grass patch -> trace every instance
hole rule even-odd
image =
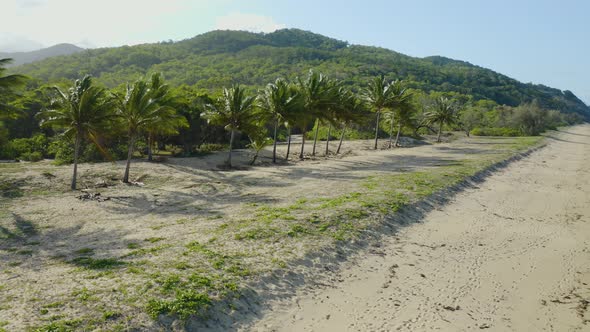
[[[0,181],[0,197],[12,199],[10,198],[18,198],[24,196],[24,192],[22,188],[25,184],[24,180],[12,181],[2,180],[4,181]]]
[[[90,291],[85,287],[81,288],[83,289],[75,290],[72,294],[72,295],[82,302],[86,302],[92,298],[92,295]]]
[[[90,248],[81,248],[83,249],[76,250],[75,253],[81,255],[93,255],[94,253],[94,249]]]
[[[58,308],[63,306],[64,304],[64,302],[62,301],[56,301],[58,302],[54,302],[41,306],[44,308]]]
[[[160,251],[162,251],[171,247],[173,246],[169,244],[162,244],[164,245],[157,246],[150,248],[145,248],[134,250],[127,254],[122,257],[125,257],[136,256],[149,254],[154,255],[158,255]]]
[[[185,246],[190,252],[196,252],[200,253],[209,258],[213,258],[219,256],[221,256],[220,255],[207,248],[207,246],[198,242],[199,241],[195,241],[190,243]]]
[[[272,258],[271,262],[278,267],[282,269],[287,268],[288,264],[284,261],[276,258]]]
[[[184,224],[189,223],[191,220],[187,218],[184,218],[177,220],[176,223],[181,225]]]
[[[109,269],[118,268],[126,265],[126,263],[113,258],[96,259],[89,257],[79,257],[69,261],[74,265],[88,269],[97,270]]]
[[[245,231],[238,233],[234,235],[234,239],[239,240],[251,240],[268,239],[274,237],[281,232],[277,228],[267,227],[254,227],[256,228],[249,229]]]
[[[144,241],[152,243],[155,243],[163,240],[166,238],[160,237],[152,237],[144,239]]]
[[[46,325],[40,326],[32,329],[32,331],[37,332],[60,332],[75,331],[83,325],[83,320],[79,319],[68,319],[70,320],[60,319],[64,316],[55,316],[49,319],[55,320]]]
[[[334,208],[341,206],[349,202],[356,201],[360,200],[358,199],[363,195],[359,192],[354,192],[342,195],[335,198],[328,199],[326,198],[320,199],[320,202],[322,202],[318,207],[319,209]]]
[[[191,266],[189,263],[185,262],[177,262],[173,264],[173,266],[174,268],[180,270],[186,270],[192,267]]]
[[[288,207],[287,208],[283,207],[278,207],[262,206],[257,209],[254,221],[260,223],[271,223],[277,220],[295,220],[295,216],[291,214],[292,209]]]
[[[122,316],[120,312],[111,310],[108,310],[103,312],[102,317],[104,321],[115,319],[121,316]]]
[[[162,314],[172,314],[178,316],[180,319],[185,320],[191,316],[206,317],[207,311],[212,302],[208,294],[204,293],[200,293],[189,290],[187,291],[180,291],[176,294],[175,298],[170,300],[152,299],[148,302],[146,309],[150,316],[155,319]]]
[[[311,232],[305,227],[301,225],[297,224],[296,225],[292,225],[290,229],[287,233],[288,236],[293,237],[297,237],[300,235],[307,234],[311,234]]]

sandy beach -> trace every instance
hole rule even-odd
[[[478,330],[501,331],[590,331],[590,314],[588,310],[590,295],[590,125],[582,125],[548,135],[547,146],[499,171],[480,184],[457,195],[451,203],[430,212],[423,221],[402,229],[394,236],[374,246],[348,263],[338,273],[336,285],[312,290],[301,289],[293,299],[273,302],[262,315],[262,319],[243,329],[254,331],[470,331]]]
[[[236,170],[218,170],[226,155],[225,151],[198,158],[171,158],[164,163],[133,162],[131,173],[136,186],[119,182],[124,163],[80,164],[80,186],[86,190],[73,192],[68,189],[71,166],[55,166],[49,162],[4,164],[0,178],[4,189],[0,207],[0,323],[9,331],[62,328],[66,330],[227,331],[299,331],[474,330],[584,330],[587,318],[590,232],[589,213],[590,174],[588,170],[590,125],[582,125],[547,134],[546,146],[524,157],[520,154],[538,143],[537,138],[455,137],[449,142],[374,151],[371,141],[345,141],[342,155],[310,157],[311,144],[305,147],[308,158],[272,166],[267,149],[256,167],[249,166],[250,152],[242,150],[235,153]],[[516,154],[521,159],[486,174],[468,186],[460,185],[464,178]],[[413,204],[441,189],[458,184],[444,199],[421,211]],[[192,316],[184,320],[159,308],[173,304],[190,311]],[[208,301],[199,308],[182,296],[206,294]]]

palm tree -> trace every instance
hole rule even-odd
[[[328,129],[326,141],[325,156],[328,156],[329,152],[329,146],[332,127],[340,122],[341,119],[345,117],[346,110],[344,106],[343,100],[348,96],[349,90],[345,88],[338,82],[334,81],[329,81],[331,86],[328,92],[327,98],[328,104],[323,116],[324,121],[328,123]],[[319,121],[318,124],[319,127]]]
[[[232,167],[231,160],[235,133],[254,129],[257,116],[254,112],[255,98],[250,96],[246,96],[245,91],[239,85],[235,85],[228,89],[224,87],[223,94],[219,101],[220,106],[209,105],[208,110],[201,115],[211,123],[224,126],[226,130],[230,131],[230,141],[229,152],[227,162],[228,167]]]
[[[168,126],[167,130],[171,130],[176,126],[183,122],[177,114],[174,108],[170,107],[169,89],[168,85],[163,84],[160,73],[154,73],[148,82],[142,79],[138,80],[131,85],[127,85],[126,94],[119,102],[117,113],[123,124],[128,134],[128,152],[125,171],[123,178],[123,182],[128,183],[131,160],[133,155],[138,137],[157,125]]]
[[[390,88],[390,84],[387,83],[383,75],[375,78],[369,82],[368,87],[364,90],[362,94],[364,99],[376,115],[375,138],[374,149],[377,149],[378,145],[379,122],[381,114],[384,110],[390,106],[392,90]]]
[[[332,87],[325,76],[312,71],[311,70],[305,80],[298,79],[297,86],[302,99],[302,104],[301,111],[297,118],[297,122],[302,132],[302,142],[300,155],[300,159],[303,159],[306,132],[309,124],[313,118],[317,120],[326,109],[331,106],[330,91]],[[317,129],[314,141],[317,140]],[[314,145],[314,154],[315,152],[315,143]]]
[[[451,125],[455,124],[457,121],[457,109],[456,105],[453,100],[451,100],[445,97],[440,97],[435,99],[433,104],[430,106],[430,110],[425,115],[427,123],[432,125],[438,123],[438,131],[437,142],[441,142],[442,128],[444,124]]]
[[[162,117],[158,120],[146,127],[147,142],[148,156],[148,162],[153,160],[152,148],[155,143],[154,139],[158,136],[166,136],[175,135],[179,134],[179,129],[184,128],[188,128],[189,126],[187,119],[183,116],[175,112],[173,115],[166,117],[162,118]]]
[[[77,174],[77,168],[80,146],[82,139],[89,139],[100,148],[98,141],[98,135],[103,132],[111,124],[112,112],[114,104],[112,99],[103,88],[92,86],[92,82],[91,77],[87,75],[83,78],[75,81],[74,86],[70,88],[67,92],[63,92],[57,87],[52,88],[56,95],[51,102],[49,109],[42,110],[38,117],[41,119],[41,126],[46,127],[65,128],[63,135],[67,137],[75,137],[74,154],[74,164],[71,185],[72,190],[76,190]]]
[[[264,90],[260,94],[257,99],[258,103],[258,107],[268,114],[272,117],[274,127],[273,138],[273,153],[272,162],[276,164],[277,132],[281,122],[286,123],[288,118],[296,109],[300,100],[295,90],[283,79],[279,78],[273,83],[268,84]],[[290,142],[290,134],[289,136],[289,144]]]
[[[297,126],[298,120],[304,112],[304,106],[302,94],[299,91],[298,85],[294,84],[289,84],[289,88],[294,98],[293,107],[288,108],[283,116],[284,120],[285,120],[284,124],[287,129],[287,134],[288,138],[286,155],[285,156],[285,160],[288,161],[290,152],[292,135],[291,135],[293,127]]]
[[[28,79],[27,76],[15,74],[3,76],[6,71],[5,65],[6,66],[13,60],[9,58],[0,59],[0,119],[11,116],[10,112],[15,110],[15,108],[7,104],[7,98],[15,95],[15,90],[21,87],[25,84]]]
[[[266,127],[265,129],[262,123],[258,129],[253,131],[248,135],[251,143],[247,146],[252,149],[254,153],[250,162],[250,165],[254,165],[260,153],[260,151],[270,144],[271,139],[268,137]]]
[[[389,137],[389,144],[388,148],[392,148],[393,144],[394,125],[395,123],[395,114],[396,112],[392,110],[388,111],[383,114],[383,119],[387,125],[387,123],[388,123],[390,127],[389,132],[390,136]]]
[[[398,125],[396,137],[395,141],[393,144],[394,148],[398,146],[399,139],[402,127],[407,124],[410,123],[412,114],[414,110],[412,103],[412,95],[404,86],[402,81],[396,80],[391,84],[390,88],[392,91],[392,99],[391,104],[395,114],[398,120]],[[393,147],[392,146],[391,141],[391,135],[389,148]]]
[[[326,77],[325,80],[325,84],[323,92],[323,99],[316,110],[316,115],[314,140],[312,152],[312,156],[315,156],[316,152],[316,148],[320,126],[326,123],[329,125],[326,149],[326,156],[328,153],[329,137],[331,133],[332,124],[338,111],[339,94],[341,85],[338,81],[332,80]]]
[[[339,154],[341,149],[345,134],[347,126],[351,123],[359,120],[366,114],[363,114],[363,105],[357,97],[349,90],[345,90],[340,96],[340,102],[341,108],[338,114],[338,119],[341,124],[341,135],[338,147],[336,153]]]

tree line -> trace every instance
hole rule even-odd
[[[490,99],[501,105],[517,106],[522,103],[537,99],[543,108],[559,110],[565,112],[575,112],[588,117],[590,109],[572,93],[540,85],[526,84],[491,70],[464,62],[437,56],[422,58],[412,57],[382,48],[350,44],[310,32],[296,29],[284,29],[269,33],[254,33],[242,31],[212,31],[182,41],[86,50],[69,56],[54,57],[17,67],[19,72],[33,77],[40,82],[59,82],[72,81],[86,74],[91,74],[96,82],[109,88],[114,88],[125,82],[132,81],[148,72],[161,72],[172,86],[186,85],[214,92],[237,81],[246,88],[260,89],[278,77],[304,76],[310,67],[344,81],[358,91],[372,78],[382,73],[389,79],[404,79],[408,88],[426,91],[455,92],[472,96],[476,99]]]
[[[53,140],[56,159],[59,153],[70,152],[73,169],[71,188],[76,189],[77,169],[82,147],[91,147],[106,160],[127,158],[122,180],[128,183],[132,159],[137,151],[144,146],[150,161],[154,147],[166,137],[180,138],[185,155],[192,154],[191,136],[208,132],[208,141],[226,142],[226,132],[229,142],[226,166],[232,168],[232,155],[238,136],[249,138],[247,146],[254,150],[253,164],[262,149],[272,143],[272,163],[278,162],[277,141],[285,139],[288,147],[283,158],[288,160],[291,153],[291,138],[294,133],[301,134],[302,140],[298,157],[304,159],[305,144],[312,144],[312,156],[316,156],[321,127],[325,135],[325,155],[329,154],[330,141],[335,131],[339,131],[338,154],[347,133],[354,131],[368,137],[368,131],[373,131],[374,149],[378,149],[380,137],[388,137],[388,148],[397,147],[403,130],[414,136],[430,132],[435,134],[439,143],[445,128],[483,135],[535,135],[548,128],[582,121],[574,115],[545,110],[534,102],[516,107],[500,106],[489,100],[474,101],[471,96],[455,93],[425,92],[409,88],[406,82],[399,80],[389,81],[382,75],[374,77],[360,91],[355,91],[342,80],[335,79],[312,70],[306,75],[290,81],[280,77],[257,92],[239,85],[223,88],[218,96],[197,92],[186,86],[175,89],[164,83],[161,73],[152,74],[148,79],[141,78],[118,89],[110,90],[95,84],[91,76],[87,75],[77,80],[68,88],[53,86],[41,88],[32,95],[20,95],[15,91],[25,83],[27,78],[21,75],[3,75],[4,68],[0,66],[0,104],[4,126],[14,129],[24,117],[29,122],[38,122],[38,130],[46,134],[0,141],[2,148],[0,156],[33,160],[48,155],[48,141]],[[305,139],[313,139],[313,143],[307,143]],[[0,65],[8,61],[0,60]]]

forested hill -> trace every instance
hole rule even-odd
[[[320,35],[296,29],[286,29],[267,34],[233,31],[212,31],[183,41],[87,50],[76,54],[46,59],[42,61],[21,66],[14,70],[44,81],[54,81],[77,78],[89,72],[104,84],[110,87],[134,80],[148,72],[160,71],[172,85],[186,84],[205,89],[215,89],[235,83],[260,87],[280,76],[290,78],[300,75],[312,68],[357,87],[365,85],[369,78],[384,73],[388,79],[405,79],[412,87],[424,90],[452,91],[470,95],[477,99],[490,99],[499,103],[513,106],[536,99],[546,108],[578,113],[590,118],[590,109],[572,93],[540,85],[525,84],[493,71],[464,62],[437,56],[422,58],[411,57],[383,48],[354,45]]]

